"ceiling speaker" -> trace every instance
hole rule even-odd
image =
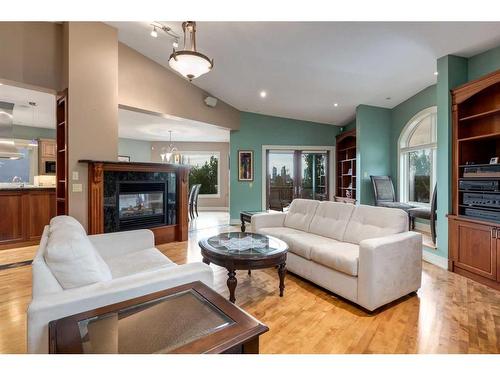
[[[210,96],[207,96],[204,100],[205,104],[208,106],[213,108],[214,107],[217,105],[218,99]]]

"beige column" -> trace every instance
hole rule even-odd
[[[77,162],[81,159],[108,160],[117,160],[118,150],[118,41],[117,30],[103,23],[97,22],[70,22],[64,25],[64,71],[67,76],[68,89],[69,119],[69,214],[77,219],[86,227],[87,223],[88,201],[87,166]],[[78,172],[78,180],[73,180],[73,172]]]

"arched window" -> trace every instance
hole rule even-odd
[[[406,125],[401,134],[399,141],[399,191],[400,201],[418,205],[429,205],[436,180],[436,160],[437,138],[437,107],[434,106],[423,110],[416,114]]]

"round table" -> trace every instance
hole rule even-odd
[[[229,232],[227,233],[222,233],[216,236],[200,240],[199,244],[203,258],[203,262],[207,264],[213,263],[227,269],[228,273],[227,285],[230,293],[230,301],[235,303],[235,290],[237,285],[236,270],[248,270],[250,275],[252,269],[260,269],[272,267],[278,267],[280,297],[282,297],[285,286],[284,281],[286,270],[286,260],[288,249],[288,245],[283,241],[277,238],[270,236],[252,233]]]

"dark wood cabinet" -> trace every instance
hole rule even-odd
[[[500,290],[500,208],[497,204],[500,197],[500,167],[489,164],[491,158],[500,157],[500,69],[486,76],[452,90],[452,118],[453,122],[452,133],[452,214],[448,216],[449,222],[449,268],[453,271]],[[474,172],[482,168],[488,172],[481,174]],[[484,187],[484,182],[492,185]]]
[[[449,229],[451,256],[453,260],[455,268],[459,268],[464,270],[492,280],[498,280],[498,258],[497,254],[500,240],[498,237],[500,230],[500,225],[497,227],[484,223],[456,218],[450,218],[450,225]]]
[[[0,250],[37,244],[41,237],[44,228],[49,222],[51,218],[55,216],[56,210],[55,189],[15,189],[13,190],[4,190],[0,191],[0,210],[3,214],[0,217]]]
[[[0,216],[0,244],[10,243],[20,241],[23,239],[24,235],[23,220],[22,216],[17,214],[23,211],[23,195],[17,192],[7,192],[3,193],[0,193],[0,212],[3,212]]]

